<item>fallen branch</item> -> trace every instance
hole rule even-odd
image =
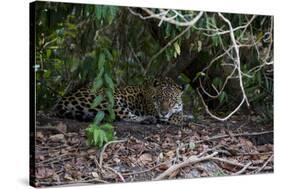
[[[204,161],[211,159],[216,155],[217,155],[217,152],[215,152],[210,155],[208,155],[204,157],[198,158],[199,157],[194,157],[190,158],[183,162],[178,164],[176,164],[172,166],[161,174],[154,179],[152,180],[160,180],[171,174],[175,171],[179,169],[190,165],[196,163]]]

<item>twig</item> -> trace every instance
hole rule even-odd
[[[103,167],[109,170],[115,174],[120,178],[122,182],[126,182],[124,178],[121,173],[120,173],[114,169],[110,167],[106,166]]]
[[[176,164],[172,166],[161,174],[154,179],[155,180],[160,180],[164,178],[169,175],[175,171],[179,169],[187,166],[192,164],[204,161],[211,159],[216,155],[217,155],[217,152],[215,152],[210,155],[208,155],[204,157],[199,158],[197,157],[194,158],[190,158],[183,162],[178,164]]]
[[[129,45],[129,46],[132,53],[138,63],[139,66],[140,64],[141,71],[144,72],[144,68],[142,63],[141,63],[134,50],[130,42]]]
[[[46,163],[49,163],[47,164],[61,161],[64,159],[60,159],[64,157],[64,156],[75,155],[73,154],[62,154],[57,156],[56,156],[52,158],[46,159],[42,161],[38,162],[36,162],[36,166],[37,164],[38,166]],[[68,160],[69,158],[72,159],[70,157],[67,157]]]
[[[36,127],[36,130],[51,130],[56,131],[66,136],[68,136],[68,134],[58,128],[54,126],[50,126],[49,125],[45,126],[40,126]]]
[[[123,173],[123,176],[127,176],[132,175],[145,173],[151,171],[156,168],[162,165],[167,165],[169,163],[173,161],[174,160],[170,160],[163,162],[156,165],[152,167],[145,170],[140,171],[136,172],[128,173]]]
[[[243,98],[239,105],[230,113],[226,116],[222,118],[219,117],[210,112],[210,111],[203,98],[201,94],[198,89],[197,87],[197,92],[202,102],[203,106],[204,106],[206,111],[211,117],[220,121],[224,121],[228,119],[234,114],[238,111],[243,104],[245,100],[245,98]]]
[[[219,117],[210,112],[210,111],[203,98],[201,94],[197,88],[197,91],[198,93],[204,106],[206,111],[211,117],[221,121],[224,121],[228,119],[239,110],[242,105],[246,102],[247,106],[250,106],[248,99],[246,95],[243,83],[243,73],[241,70],[240,54],[239,50],[239,46],[236,41],[233,28],[230,21],[220,13],[217,14],[228,24],[229,28],[230,37],[232,42],[232,46],[228,49],[232,49],[233,48],[235,52],[234,65],[235,67],[232,73],[231,74],[231,78],[234,73],[237,69],[239,82],[242,94],[242,99],[238,106],[230,113],[226,116],[222,118]],[[229,51],[225,51],[226,54]],[[203,92],[204,92],[206,93],[207,92],[203,90]]]
[[[194,18],[190,21],[186,21],[182,22],[176,21],[175,19],[167,18],[163,16],[158,16],[160,15],[156,14],[150,10],[146,8],[142,8],[142,9],[154,18],[158,18],[157,19],[165,21],[178,26],[191,26],[193,25],[200,19],[204,12],[203,11],[199,12],[199,14]]]
[[[169,11],[170,10],[164,11],[166,10],[160,10],[161,12],[157,14],[156,14],[152,11],[151,10],[146,8],[142,8],[145,12],[149,14],[149,16],[145,17],[140,14],[135,12],[130,8],[128,8],[130,12],[134,15],[138,16],[142,19],[156,18],[160,20],[160,24],[164,21],[175,25],[187,27],[185,30],[184,30],[178,35],[170,41],[152,57],[147,65],[145,71],[144,69],[143,75],[145,76],[149,69],[152,63],[158,56],[164,52],[164,50],[170,46],[179,38],[185,33],[193,26],[195,25],[197,21],[201,18],[204,12],[202,11],[197,14],[191,21],[186,21],[188,20],[184,19],[184,22],[180,22],[174,19],[178,16],[182,18],[183,16],[178,13],[177,11],[173,11],[175,14],[176,12],[175,16],[167,18],[166,16]]]
[[[209,158],[212,160],[221,162],[233,165],[240,167],[244,167],[247,165],[245,165],[241,163],[240,163],[230,160],[217,157],[211,157],[213,158]],[[257,166],[248,166],[247,169],[254,170],[258,169],[257,168]],[[273,168],[271,167],[264,167],[265,170],[270,170]]]
[[[205,33],[203,34],[209,37],[215,36],[217,35],[221,35],[228,34],[232,31],[228,30],[224,31],[219,31],[219,29],[215,29],[199,28],[196,27],[194,28],[198,30],[211,31],[215,33],[209,34]],[[256,17],[256,15],[253,15],[252,17],[245,25],[239,26],[235,28],[233,28],[233,32],[243,29],[244,29],[244,32],[253,21]],[[239,35],[241,36],[244,34]]]
[[[254,136],[266,134],[273,133],[273,130],[269,131],[258,132],[248,133],[241,133],[233,134],[232,137],[247,136]],[[212,138],[196,141],[195,142],[196,144],[208,141],[215,140],[228,137],[231,135],[217,135],[219,136],[210,137]]]
[[[201,78],[199,78],[199,81],[200,87],[204,93],[210,97],[211,98],[218,98],[220,94],[221,94],[225,87],[228,82],[229,78],[230,80],[234,74],[236,70],[236,67],[234,67],[234,68],[230,75],[227,76],[219,92],[213,85],[212,85],[215,90],[217,94],[216,95],[212,95],[207,92],[202,85]]]
[[[237,172],[232,174],[234,176],[239,175],[245,172],[247,169],[252,163],[250,161],[249,163],[245,165],[242,169]]]
[[[87,183],[95,182],[102,183],[109,183],[109,182],[99,179],[95,178],[95,179],[84,180],[78,181],[74,181],[58,182],[49,182],[39,181],[39,184],[46,185],[59,185],[68,184],[72,184]]]
[[[233,134],[232,137],[247,136],[254,136],[266,134],[273,133],[273,130],[269,131],[258,132],[248,133],[241,133]],[[216,135],[218,136],[211,137],[207,139],[196,141],[194,141],[194,144],[197,144],[210,141],[216,140],[228,137],[231,135]],[[189,143],[187,144],[185,144],[180,147],[181,148],[185,147],[189,145]]]
[[[272,154],[263,165],[263,166],[259,168],[259,169],[255,171],[256,174],[262,171],[266,166],[273,158],[274,154]]]
[[[236,60],[235,62],[237,66],[238,73],[240,85],[241,90],[243,95],[243,99],[242,102],[244,102],[244,99],[247,105],[248,107],[249,105],[249,104],[245,91],[243,84],[243,80],[241,72],[240,61],[240,57],[239,48],[236,41],[232,25],[230,21],[220,13],[217,14],[228,24],[228,25],[230,29],[230,35],[233,45],[234,49],[236,53]]]
[[[163,21],[179,26],[191,26],[193,25],[200,19],[204,12],[202,11],[197,14],[192,20],[188,21],[186,19],[182,19],[185,21],[181,22],[176,20],[177,17],[183,18],[183,15],[181,15],[176,11],[173,10],[174,14],[175,12],[176,14],[170,17],[166,17],[166,16],[170,10],[164,11],[164,10],[157,14],[150,10],[151,9],[145,8],[141,8],[142,10],[146,12],[149,16],[143,16],[140,14],[135,12],[130,8],[128,8],[131,14],[138,16],[142,19],[144,20],[148,19],[155,18],[160,20],[159,24],[160,26]]]
[[[102,167],[103,159],[103,155],[105,150],[108,145],[115,143],[119,143],[127,141],[127,139],[122,139],[124,140],[117,140],[111,141],[105,144],[100,154],[99,161],[99,167],[103,168]]]

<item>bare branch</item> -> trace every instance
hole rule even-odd
[[[175,18],[180,17],[180,18],[185,18],[181,14],[174,10],[172,11],[177,14],[173,15],[175,16],[170,17],[166,17],[166,16],[169,11],[170,10],[164,11],[163,11],[157,14],[150,10],[151,9],[145,8],[141,8],[150,16],[145,17],[138,13],[136,13],[131,9],[129,7],[129,11],[133,14],[138,16],[142,19],[146,19],[155,18],[160,20],[160,23],[164,22],[163,21],[179,26],[192,26],[200,19],[204,12],[202,11],[197,14],[192,20],[188,21],[185,19],[181,22],[176,20]]]
[[[247,98],[243,84],[243,80],[241,71],[240,58],[239,48],[236,42],[235,36],[234,33],[233,28],[230,21],[220,13],[217,14],[228,24],[228,25],[230,29],[230,35],[234,48],[234,49],[236,53],[236,59],[235,63],[237,66],[238,73],[240,85],[243,96],[243,100],[241,101],[242,103],[245,99],[245,101],[247,105],[247,106],[251,106],[250,105]]]
[[[157,176],[154,180],[160,180],[171,174],[175,171],[183,167],[187,167],[186,166],[194,164],[200,162],[208,160],[212,158],[216,155],[217,155],[217,152],[215,152],[210,155],[209,155],[203,157],[199,157],[201,158],[195,157],[193,156],[188,159],[185,161],[178,164],[176,164],[172,166],[165,171],[161,174]]]
[[[198,93],[201,100],[206,111],[211,117],[220,121],[224,121],[228,119],[234,114],[238,111],[243,104],[245,100],[245,98],[243,98],[238,106],[230,113],[226,116],[222,118],[219,117],[210,112],[210,111],[203,98],[201,94],[197,88],[197,93]]]

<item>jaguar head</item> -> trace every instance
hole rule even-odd
[[[182,100],[183,88],[177,84],[170,78],[165,77],[159,80],[155,80],[153,83],[154,93],[152,97],[155,108],[160,119],[167,120],[171,117],[170,116],[176,113],[183,111],[183,104]]]

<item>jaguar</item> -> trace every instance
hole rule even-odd
[[[160,78],[151,80],[147,80],[141,85],[130,85],[116,88],[114,94],[114,105],[113,109],[117,119],[126,121],[144,123],[150,122],[155,123],[163,123],[175,125],[183,125],[183,104],[182,100],[183,88],[170,78],[168,77]],[[71,95],[65,95],[56,107],[57,115],[61,117],[72,118],[84,121],[92,121],[98,111],[107,111],[107,102],[103,101],[101,104],[94,108],[90,107],[97,94],[91,92],[91,87],[86,87],[73,92]]]

